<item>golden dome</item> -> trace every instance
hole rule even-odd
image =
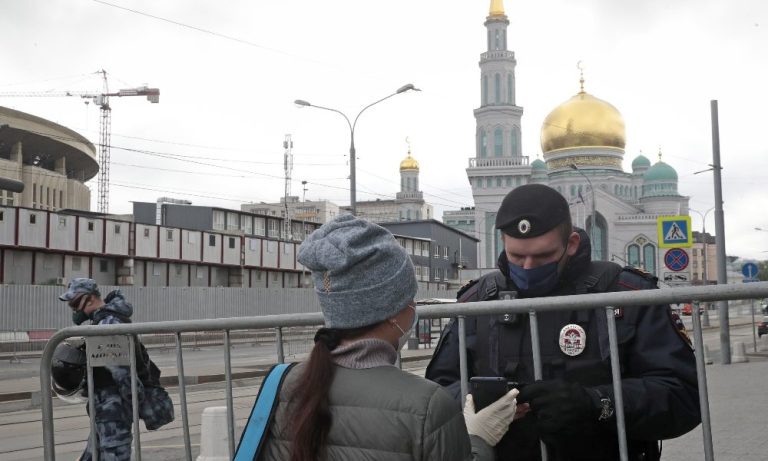
[[[400,163],[400,171],[407,170],[419,170],[419,165],[417,161],[411,156],[410,152],[409,152],[407,157]]]
[[[491,0],[491,3],[489,11],[489,16],[503,16],[505,15],[503,3],[503,0]]]
[[[582,91],[577,94],[551,111],[542,124],[540,139],[542,151],[546,154],[556,150],[580,147],[611,147],[623,149],[625,145],[625,124],[619,111],[611,104]]]

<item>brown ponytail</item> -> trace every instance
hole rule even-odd
[[[331,360],[331,353],[343,339],[356,337],[370,330],[371,326],[362,328],[345,330],[322,328],[318,330],[314,338],[315,343],[305,367],[295,386],[296,391],[291,399],[295,406],[290,418],[293,435],[290,461],[312,461],[325,459],[327,438],[332,421],[329,405],[329,391],[335,372],[335,367]]]

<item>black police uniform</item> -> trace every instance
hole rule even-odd
[[[659,440],[677,437],[699,425],[700,417],[696,369],[692,348],[675,327],[667,305],[618,308],[615,312],[619,349],[627,436],[631,461],[659,459]],[[607,325],[604,308],[585,311],[544,312],[538,314],[538,319],[544,380],[562,379],[567,383],[575,383],[590,390],[590,396],[605,397],[594,401],[579,423],[548,434],[542,433],[536,415],[530,414],[512,424],[508,433],[496,447],[499,460],[540,460],[539,438],[547,443],[550,460],[619,460],[615,415],[600,420],[601,404],[613,401]],[[505,376],[511,381],[534,383],[534,375],[529,320],[526,314],[509,319],[499,316],[468,317],[466,323],[468,368],[470,376]],[[557,286],[549,295],[554,296],[656,288],[656,279],[633,269],[620,267],[612,262],[591,262],[589,238],[580,230],[581,246],[563,271]],[[426,378],[439,383],[460,399],[459,342],[456,321],[446,327],[426,372]],[[506,255],[502,253],[499,259],[499,271],[487,274],[459,291],[459,302],[468,302],[498,299],[500,291],[518,291],[510,277]],[[581,354],[571,357],[562,352],[559,345],[560,330],[567,324],[578,324],[585,330],[586,346]]]

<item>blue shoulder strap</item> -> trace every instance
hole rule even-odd
[[[273,366],[263,382],[245,428],[241,436],[234,459],[234,461],[255,461],[265,441],[268,426],[273,418],[278,401],[277,397],[287,371],[295,364],[280,364]]]

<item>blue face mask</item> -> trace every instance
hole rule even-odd
[[[527,269],[509,262],[508,263],[510,277],[521,293],[527,296],[532,297],[545,295],[549,293],[556,287],[559,280],[558,266],[565,254],[565,250],[560,259],[535,268]]]

